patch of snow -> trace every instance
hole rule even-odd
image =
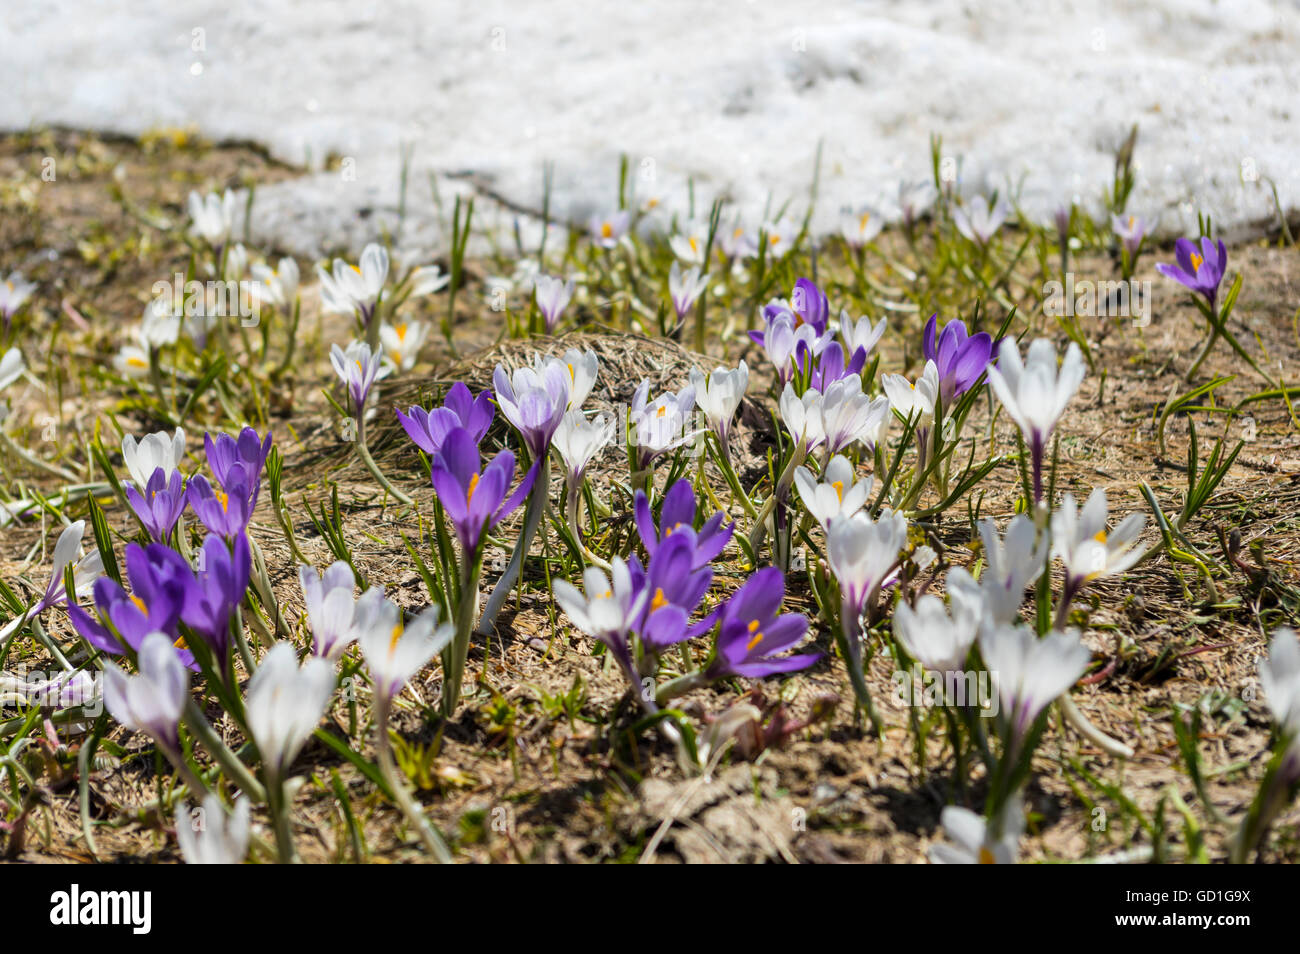
[[[135,134],[157,127],[196,125],[207,137],[257,141],[282,160],[320,170],[327,156],[345,157],[341,168],[258,190],[254,226],[257,237],[308,257],[371,240],[395,226],[402,146],[413,147],[403,245],[420,250],[442,247],[429,181],[436,174],[446,199],[472,182],[517,209],[539,209],[543,162],[554,162],[553,213],[576,223],[615,201],[619,154],[628,154],[638,196],[682,215],[690,180],[702,212],[716,193],[729,196],[750,226],[787,200],[802,215],[820,142],[823,158],[816,228],[833,229],[838,209],[868,202],[887,207],[901,181],[929,177],[928,136],[942,134],[945,154],[958,158],[964,194],[1016,185],[1027,213],[1046,221],[1055,205],[1072,198],[1095,208],[1111,174],[1114,151],[1136,121],[1138,185],[1129,209],[1158,216],[1164,233],[1186,229],[1204,209],[1230,234],[1274,216],[1266,178],[1275,182],[1284,206],[1294,210],[1300,190],[1296,93],[1300,86],[1300,3],[1262,0],[1042,0],[783,3],[753,0],[582,3],[577,0],[384,2],[201,0],[160,4],[134,0],[7,0],[0,11],[0,57],[6,75],[0,129],[56,124]]]

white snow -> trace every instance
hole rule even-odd
[[[945,153],[959,158],[964,193],[1020,182],[1023,206],[1039,218],[1070,196],[1094,206],[1111,173],[1114,150],[1133,122],[1140,123],[1139,186],[1130,210],[1158,215],[1164,231],[1183,229],[1202,208],[1231,232],[1274,216],[1264,178],[1275,181],[1284,206],[1295,209],[1300,192],[1296,100],[1300,84],[1300,6],[1293,0],[1152,0],[1148,2],[788,2],[745,0],[386,2],[190,0],[165,4],[140,0],[6,0],[0,11],[0,129],[57,124],[129,133],[193,124],[209,137],[255,140],[281,159],[319,169],[328,153],[351,159],[339,170],[258,191],[254,231],[301,255],[361,244],[394,223],[401,144],[414,145],[405,247],[438,247],[428,174],[467,174],[518,208],[539,208],[543,161],[555,162],[555,212],[576,222],[615,199],[618,154],[629,154],[640,198],[655,197],[680,215],[690,177],[700,206],[724,192],[755,226],[769,201],[803,210],[818,142],[825,144],[817,225],[829,229],[840,206],[887,200],[902,180],[929,176],[928,136],[942,133]]]

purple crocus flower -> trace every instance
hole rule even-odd
[[[477,445],[485,435],[495,414],[492,391],[484,390],[475,399],[464,382],[456,382],[445,395],[443,406],[427,411],[418,406],[411,406],[406,413],[395,409],[398,419],[413,442],[431,456],[439,452],[448,433],[455,427],[467,429]]]
[[[187,490],[187,497],[190,505],[199,519],[209,531],[231,540],[244,533],[255,508],[258,491],[256,484],[252,483],[244,464],[234,462],[227,471],[221,488],[213,487],[201,474],[191,478]]]
[[[867,353],[863,348],[856,349],[851,359],[846,364],[843,347],[837,342],[832,342],[821,355],[821,359],[810,378],[810,387],[823,392],[833,383],[849,376],[860,375],[865,364]]]
[[[1216,243],[1208,237],[1201,237],[1199,249],[1193,241],[1186,238],[1178,239],[1175,246],[1177,265],[1160,263],[1156,265],[1157,271],[1205,297],[1211,309],[1215,307],[1218,291],[1226,270],[1226,248],[1221,240]]]
[[[644,570],[634,556],[629,565],[635,592],[644,591],[649,595],[636,629],[646,650],[657,654],[670,646],[706,631],[713,626],[714,615],[693,627],[688,625],[689,617],[699,605],[712,582],[713,572],[711,567],[698,564],[696,558],[697,544],[692,531],[683,530],[663,540]]]
[[[515,470],[515,456],[508,450],[502,450],[485,466],[480,468],[480,457],[477,443],[469,432],[462,428],[454,428],[447,434],[440,452],[433,457],[431,468],[432,484],[442,505],[451,521],[466,555],[475,553],[485,533],[515,510],[527,496],[536,478],[538,463],[534,463],[512,495],[505,497]]]
[[[224,667],[230,644],[230,620],[235,610],[242,602],[249,585],[251,572],[251,555],[249,541],[243,533],[235,537],[233,547],[228,549],[226,543],[215,534],[207,536],[202,547],[200,568],[193,583],[187,587],[181,620],[211,646],[220,663]]]
[[[496,392],[496,401],[506,419],[518,430],[534,459],[539,460],[546,454],[552,438],[568,407],[571,381],[563,362],[546,362],[540,369],[525,367],[510,373],[501,365],[497,365],[493,379]]]
[[[96,619],[79,606],[70,605],[67,610],[74,627],[89,645],[108,654],[121,655],[128,647],[137,652],[145,637],[153,632],[162,632],[175,642],[180,640],[179,624],[189,588],[193,585],[193,574],[186,560],[169,547],[155,543],[142,546],[133,543],[126,546],[125,557],[127,576],[132,590],[130,594],[109,577],[99,577],[94,586],[94,602],[100,618]],[[178,655],[186,666],[195,668],[192,652],[178,648]]]
[[[142,493],[129,482],[125,488],[125,494],[133,510],[153,540],[160,543],[164,542],[175,526],[186,506],[186,496],[183,490],[183,477],[179,471],[173,471],[169,479],[164,469],[160,467],[154,471]]]
[[[263,440],[252,427],[244,427],[237,439],[221,433],[215,439],[209,434],[205,434],[205,448],[207,462],[216,479],[225,488],[227,484],[227,473],[235,463],[243,464],[245,474],[256,495],[262,472],[272,444],[272,436],[269,431]]]
[[[735,523],[721,526],[725,515],[721,510],[711,516],[697,532],[694,528],[696,509],[695,491],[688,480],[680,479],[671,486],[665,495],[661,510],[659,527],[655,526],[648,498],[643,491],[637,491],[634,508],[637,528],[649,558],[653,560],[659,547],[671,536],[689,533],[689,537],[694,543],[693,570],[712,562],[729,542],[735,530]]]
[[[714,680],[730,676],[757,678],[805,669],[822,658],[817,652],[780,657],[775,655],[797,644],[808,631],[808,619],[796,613],[778,615],[784,597],[785,583],[783,575],[777,567],[760,569],[722,607],[714,660],[707,669],[707,676]]]
[[[970,335],[963,321],[959,319],[948,322],[941,332],[937,334],[937,312],[931,316],[925,328],[923,348],[926,359],[935,362],[939,376],[941,400],[945,406],[972,388],[987,368],[992,354],[993,341],[989,333],[981,332]]]

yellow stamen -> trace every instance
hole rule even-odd
[[[480,474],[473,474],[470,479],[467,491],[466,501],[467,505],[472,502],[472,498],[477,488],[480,478]]]
[[[669,605],[669,601],[664,596],[662,588],[657,588],[651,603],[651,613]]]

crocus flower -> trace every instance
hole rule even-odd
[[[272,305],[283,310],[291,309],[298,294],[300,275],[299,267],[292,257],[283,257],[274,269],[268,264],[257,263],[251,266],[250,273],[254,281],[253,294],[261,301]]]
[[[707,377],[697,369],[691,368],[689,375],[689,381],[694,390],[696,403],[716,436],[724,454],[729,455],[728,437],[731,422],[739,407],[747,389],[749,374],[746,363],[742,360],[737,368],[730,370],[720,367],[714,369]]]
[[[1001,342],[997,364],[989,367],[987,371],[990,386],[1019,428],[1030,450],[1033,469],[1035,502],[1042,501],[1041,480],[1044,450],[1066,407],[1078,389],[1085,372],[1082,355],[1077,345],[1071,341],[1059,370],[1054,346],[1049,339],[1037,339],[1030,346],[1027,359],[1023,364],[1016,343],[1008,337]]]
[[[821,419],[820,433],[825,437],[825,453],[834,455],[857,441],[871,450],[878,441],[888,413],[889,401],[886,397],[872,398],[862,390],[861,378],[852,374],[829,385],[822,396],[818,408]]]
[[[537,305],[543,316],[547,334],[552,333],[572,297],[574,289],[574,282],[572,278],[566,282],[557,277],[539,276],[535,283],[535,297]]]
[[[1002,711],[1007,717],[1014,744],[1023,738],[1042,711],[1068,689],[1082,676],[1090,661],[1090,651],[1082,644],[1076,631],[1054,631],[1040,638],[1029,628],[1019,625],[995,625],[982,628],[978,641],[985,666],[998,693]]]
[[[707,287],[709,280],[708,273],[701,274],[700,267],[692,267],[684,272],[675,260],[670,267],[669,280],[669,294],[679,321],[685,316]]]
[[[1069,492],[1063,495],[1060,508],[1052,517],[1052,552],[1065,566],[1067,592],[1071,595],[1085,583],[1105,576],[1121,573],[1133,566],[1143,556],[1144,550],[1135,544],[1145,525],[1145,513],[1131,513],[1111,532],[1107,534],[1108,504],[1105,492],[1101,487],[1092,491],[1081,512],[1077,510],[1075,499]]]
[[[870,207],[864,207],[854,212],[846,212],[840,215],[840,233],[848,245],[856,250],[873,241],[880,233],[884,224],[883,216],[876,210]]]
[[[557,602],[576,628],[603,643],[613,652],[631,678],[635,681],[628,639],[629,634],[641,616],[649,597],[644,587],[635,587],[628,565],[617,555],[611,562],[611,574],[608,579],[599,568],[589,567],[583,573],[584,594],[565,580],[554,580],[553,593]]]
[[[385,700],[393,699],[417,672],[450,643],[455,634],[455,625],[449,621],[437,626],[439,609],[436,605],[426,609],[408,625],[404,624],[401,608],[385,598],[381,587],[372,587],[357,601],[355,622],[360,648],[371,673],[375,692]]]
[[[183,490],[183,479],[179,471],[173,471],[168,479],[161,467],[155,470],[142,492],[129,483],[124,489],[128,502],[150,536],[155,542],[164,543],[175,526],[186,506],[186,496]]]
[[[429,333],[428,323],[417,321],[394,323],[382,322],[380,329],[380,353],[384,359],[399,371],[406,372],[414,368],[420,351]]]
[[[328,659],[337,659],[358,636],[353,621],[356,605],[354,596],[355,582],[354,572],[345,561],[337,561],[320,574],[314,567],[303,565],[299,567],[299,579],[313,639],[313,653]]]
[[[635,429],[638,470],[645,470],[659,457],[693,440],[700,432],[687,430],[690,415],[695,403],[695,389],[689,385],[677,393],[667,392],[648,402],[649,380],[643,380],[634,394],[630,409],[631,421]]]
[[[947,836],[953,844],[942,843],[932,846],[929,851],[930,861],[935,864],[1015,864],[1018,856],[1019,843],[1024,827],[1024,813],[1018,797],[1008,798],[1003,810],[1000,828],[1001,835],[980,816],[968,809],[958,806],[946,806],[941,813],[940,820]]]
[[[183,557],[166,546],[154,543],[143,546],[133,543],[127,545],[125,552],[126,572],[132,591],[128,596],[120,584],[105,576],[98,577],[93,588],[95,606],[102,619],[112,624],[113,630],[78,606],[69,604],[67,611],[74,628],[93,647],[109,654],[119,655],[125,652],[123,642],[137,654],[146,636],[154,632],[164,632],[174,644],[180,640],[179,625],[189,589],[194,583],[192,570]],[[177,649],[177,654],[183,664],[194,668],[192,652]]]
[[[190,192],[188,198],[188,209],[191,221],[190,232],[204,241],[214,249],[219,250],[227,243],[233,229],[236,209],[236,198],[232,191],[228,189],[220,196],[212,192],[202,197],[195,191]]]
[[[246,535],[238,534],[229,548],[221,537],[212,534],[205,539],[200,555],[200,563],[193,584],[187,587],[182,612],[182,621],[212,648],[219,664],[224,668],[230,645],[230,621],[245,597],[251,578],[251,550]]]
[[[926,426],[933,422],[940,387],[938,369],[933,359],[927,361],[922,373],[915,383],[909,382],[902,374],[885,374],[880,381],[892,409],[905,421],[916,420],[918,428]]]
[[[1176,265],[1156,264],[1157,271],[1205,297],[1212,310],[1215,306],[1219,289],[1225,273],[1227,256],[1225,245],[1221,240],[1216,243],[1207,236],[1200,239],[1199,249],[1193,241],[1186,238],[1179,238],[1175,244]]]
[[[860,617],[898,561],[900,552],[907,544],[908,523],[902,514],[885,507],[874,521],[863,511],[829,522],[827,529],[827,561],[839,585],[846,611]]]
[[[205,453],[209,467],[219,483],[224,487],[228,482],[228,473],[234,464],[238,463],[243,465],[243,475],[251,485],[255,496],[260,483],[261,474],[272,444],[272,435],[269,431],[263,440],[252,427],[244,427],[236,439],[224,434],[218,434],[215,439],[209,434],[205,434]]]
[[[245,709],[248,726],[268,774],[273,781],[282,777],[315,729],[335,690],[335,673],[331,663],[312,655],[299,666],[296,651],[292,644],[282,641],[276,643],[266,654],[248,682]]]
[[[689,480],[679,479],[669,488],[662,503],[659,526],[655,526],[649,501],[644,491],[637,491],[634,506],[634,512],[637,529],[648,556],[652,559],[663,541],[673,534],[690,530],[695,544],[692,569],[696,569],[709,563],[718,556],[732,537],[735,529],[734,523],[722,526],[726,514],[720,510],[709,518],[698,531],[693,530],[696,511],[696,494]]]
[[[799,613],[779,614],[785,591],[784,576],[777,567],[768,567],[757,571],[722,607],[714,657],[706,672],[713,679],[735,676],[757,678],[805,669],[817,662],[823,654],[816,652],[784,656],[777,655],[799,643],[808,630],[808,619]]]
[[[1129,257],[1130,262],[1134,259],[1146,234],[1147,224],[1140,216],[1132,215],[1122,218],[1118,215],[1112,214],[1112,229],[1120,240]]]
[[[591,218],[589,226],[593,241],[602,248],[611,249],[617,246],[620,240],[627,234],[630,223],[630,213],[626,210],[618,210],[605,215],[596,215]]]
[[[226,479],[221,487],[213,487],[203,475],[196,475],[190,479],[186,489],[186,497],[195,514],[209,531],[230,540],[244,533],[255,508],[258,488],[253,486],[243,464],[235,463],[226,473]]]
[[[983,596],[985,609],[996,623],[1012,623],[1018,619],[1026,588],[1038,579],[1044,569],[1049,543],[1046,534],[1040,534],[1032,518],[1023,513],[1011,519],[1004,537],[999,541],[995,522],[990,517],[980,521],[979,530],[982,542],[985,567],[977,584]],[[953,570],[948,585],[952,587]]]
[[[97,548],[86,555],[81,555],[81,541],[84,533],[85,521],[75,521],[62,530],[53,550],[51,576],[42,598],[28,614],[27,618],[31,618],[49,608],[66,604],[68,599],[65,587],[65,571],[70,564],[73,568],[74,586],[78,594],[83,594],[103,573],[102,558]]]
[[[565,414],[553,438],[553,446],[558,451],[566,466],[566,483],[569,488],[574,489],[581,486],[588,464],[614,439],[615,421],[608,415],[600,414],[590,421],[581,411],[574,410]]]
[[[496,391],[496,401],[503,415],[520,434],[534,459],[538,460],[546,454],[556,429],[568,407],[573,381],[564,365],[559,362],[547,362],[540,369],[526,367],[517,369],[509,374],[500,363],[496,367],[493,380]]]
[[[7,350],[0,358],[0,391],[19,379],[25,369],[21,350],[15,346]]]
[[[334,259],[332,274],[322,266],[317,267],[324,310],[333,313],[353,315],[359,318],[364,327],[369,325],[386,282],[390,263],[387,248],[371,242],[363,251],[359,266],[353,266],[338,258]]]
[[[491,391],[483,390],[475,399],[464,382],[456,382],[447,392],[442,407],[427,411],[417,406],[410,407],[406,413],[396,409],[396,414],[404,429],[413,442],[431,456],[439,452],[447,434],[452,428],[460,427],[468,431],[477,445],[484,437],[495,414]]]
[[[232,812],[228,814],[216,793],[209,793],[204,798],[201,809],[183,810],[177,814],[176,833],[181,854],[187,864],[233,865],[242,863],[246,857],[251,834],[250,803],[246,797],[236,798]]]
[[[146,487],[157,469],[161,469],[167,482],[176,471],[185,455],[186,438],[183,429],[178,427],[172,436],[163,431],[149,434],[137,441],[134,435],[127,434],[122,441],[122,454],[127,471],[137,487]]]
[[[845,349],[851,360],[860,360],[860,367],[864,367],[866,360],[880,340],[887,326],[886,319],[882,318],[873,326],[869,317],[865,316],[854,321],[845,309],[841,312],[839,324],[841,336]]]
[[[953,210],[953,220],[959,232],[968,239],[982,246],[986,245],[1005,221],[1010,212],[1010,207],[1001,199],[992,206],[984,196],[976,196],[965,206],[956,206]]]
[[[941,333],[937,333],[937,313],[931,316],[925,328],[923,348],[925,357],[936,364],[942,401],[945,407],[950,406],[954,400],[975,386],[989,364],[993,345],[992,336],[982,331],[970,336],[963,320],[956,319],[946,324]]]
[[[930,594],[921,596],[913,609],[904,599],[898,603],[893,616],[893,633],[907,653],[927,670],[942,673],[963,671],[968,654],[975,640],[981,619],[982,600],[970,598],[969,592],[950,591],[951,615],[940,597]]]
[[[139,675],[129,676],[110,661],[104,665],[104,703],[115,719],[129,729],[146,733],[174,759],[181,757],[179,722],[188,695],[189,675],[173,647],[171,638],[162,632],[150,632],[141,642],[137,656]]]
[[[698,559],[698,543],[693,530],[683,528],[662,540],[642,574],[639,564],[634,561],[630,569],[634,583],[650,594],[636,629],[646,650],[656,654],[679,642],[697,635],[712,625],[711,618],[693,628],[687,625],[689,618],[701,602],[713,579],[713,569]]]
[[[505,497],[515,469],[514,455],[509,450],[502,450],[481,470],[477,443],[469,433],[461,428],[454,428],[445,439],[441,451],[433,457],[431,469],[432,482],[440,501],[453,525],[466,555],[475,553],[484,534],[516,509],[523,501],[532,487],[537,473],[538,461],[530,469],[512,495]]]
[[[832,520],[850,516],[860,511],[866,504],[874,484],[874,477],[868,476],[862,481],[856,481],[853,466],[847,458],[836,454],[829,462],[819,481],[808,468],[800,466],[795,470],[794,481],[806,510],[826,530]]]
[[[369,394],[376,381],[386,376],[390,369],[383,367],[383,350],[373,353],[366,342],[357,340],[350,343],[345,351],[336,344],[331,347],[330,360],[334,369],[346,388],[352,403],[353,412],[360,418]]]

